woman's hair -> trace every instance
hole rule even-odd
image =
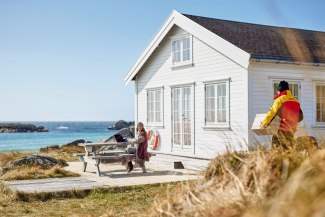
[[[142,125],[142,132],[146,132],[144,126],[142,122],[138,122],[136,130],[137,133],[139,131],[138,127],[140,126],[138,125]]]
[[[147,139],[147,133],[142,122],[138,122],[136,130],[137,133],[139,131],[138,128],[139,125],[142,125],[142,129],[141,133],[143,133],[145,139]]]

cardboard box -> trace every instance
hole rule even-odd
[[[253,124],[251,128],[253,132],[254,132],[258,135],[272,135],[276,134],[279,128],[281,122],[281,118],[280,117],[276,115],[268,126],[264,129],[260,129],[261,123],[264,119],[266,116],[266,114],[256,114]]]

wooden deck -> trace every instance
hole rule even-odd
[[[84,190],[91,189],[99,187],[110,187],[99,182],[93,181],[89,179],[81,177],[68,177],[64,178],[51,178],[43,179],[29,180],[9,181],[4,183],[13,191],[17,191],[27,193],[53,192],[65,191],[74,190]]]
[[[61,178],[56,178],[32,180],[12,181],[5,182],[8,187],[14,191],[18,191],[28,193],[55,192],[74,190],[86,190],[100,187],[103,188],[107,188],[119,186],[127,186],[149,184],[174,182],[177,181],[183,181],[197,179],[202,177],[202,172],[209,161],[184,158],[162,155],[152,157],[150,161],[146,163],[147,173],[143,173],[141,167],[135,167],[132,172],[128,173],[125,167],[119,164],[101,164],[102,176],[99,177],[96,173],[96,165],[89,165],[86,172],[82,172],[82,168],[83,166],[81,162],[69,162],[69,166],[65,168],[70,171],[80,173],[81,177]],[[174,169],[174,161],[182,161],[186,169]],[[194,167],[190,166],[189,162],[196,166]]]

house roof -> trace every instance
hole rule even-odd
[[[197,38],[198,38],[233,61],[243,68],[248,68],[249,62],[250,54],[212,32],[206,28],[195,22],[185,16],[174,10],[168,17],[159,30],[139,57],[135,63],[124,78],[125,85],[134,79],[137,74],[141,69],[146,62],[165,37],[172,27],[176,25]]]
[[[250,59],[264,59],[316,64],[320,63],[325,65],[325,32],[262,25],[231,21],[217,19],[191,15],[186,14],[182,14],[173,10],[164,23],[126,75],[124,79],[125,85],[134,79],[137,74],[163,39],[174,25],[178,26],[220,52],[243,68],[248,68]]]
[[[184,14],[183,15],[202,26],[250,54],[251,54],[251,58],[262,59],[282,60],[289,61],[294,61],[312,63],[325,63],[325,32],[306,30],[300,29],[279,27],[262,25],[231,21]]]

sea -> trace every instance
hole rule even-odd
[[[114,122],[104,121],[98,122],[94,122],[88,121],[90,122],[18,122],[20,123],[29,124],[33,124],[37,126],[43,126],[49,130],[49,132],[20,133],[0,133],[0,152],[21,151],[38,151],[42,147],[53,145],[62,145],[76,140],[83,139],[87,141],[96,142],[102,139],[108,138],[118,132],[114,130],[107,130],[108,126],[114,125]]]

